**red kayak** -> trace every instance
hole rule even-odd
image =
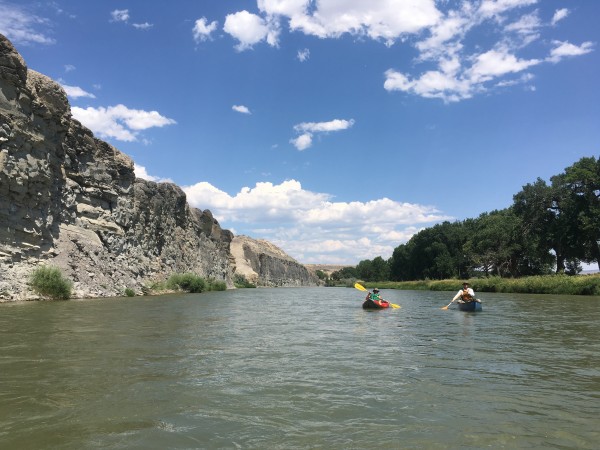
[[[382,309],[389,308],[390,304],[388,301],[382,300],[373,300],[369,299],[364,301],[362,305],[363,309]]]

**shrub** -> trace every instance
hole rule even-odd
[[[129,297],[133,297],[135,296],[135,292],[134,290],[130,288],[126,288],[124,292],[125,292],[125,295]]]
[[[167,288],[181,290],[192,293],[200,293],[206,290],[206,284],[205,280],[198,276],[192,273],[186,273],[182,274],[175,274],[171,275],[167,281]]]
[[[48,266],[42,266],[35,269],[31,275],[30,284],[31,286],[40,296],[50,298],[56,300],[63,299],[67,299],[71,296],[72,282],[64,277],[59,268]]]
[[[236,288],[256,288],[256,285],[255,285],[247,280],[244,275],[239,274],[235,274],[234,277],[234,284]]]
[[[219,281],[211,279],[210,281],[209,279],[208,289],[211,291],[222,291],[226,290],[226,283],[222,281]]]

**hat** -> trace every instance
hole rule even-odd
[[[374,292],[378,291],[377,292],[380,290],[378,288],[374,288],[373,291]]]
[[[467,282],[463,282],[463,285],[469,285],[469,283]]]

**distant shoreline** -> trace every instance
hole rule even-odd
[[[462,281],[467,281],[476,292],[520,293],[539,294],[567,295],[600,296],[600,274],[597,270],[596,273],[582,274],[573,276],[565,275],[546,275],[517,278],[502,278],[498,277],[476,278],[465,280],[430,280],[395,282],[369,282],[363,284],[369,288],[376,286],[382,289],[417,290],[446,291],[456,291],[461,288]]]

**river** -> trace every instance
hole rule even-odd
[[[485,310],[475,313],[439,309],[449,302],[455,292],[383,291],[382,295],[402,308],[364,312],[361,307],[363,292],[347,288],[277,288],[145,297],[0,304],[0,448],[5,449],[375,449],[480,449],[484,448],[597,449],[600,438],[600,297],[505,294],[480,294]]]

